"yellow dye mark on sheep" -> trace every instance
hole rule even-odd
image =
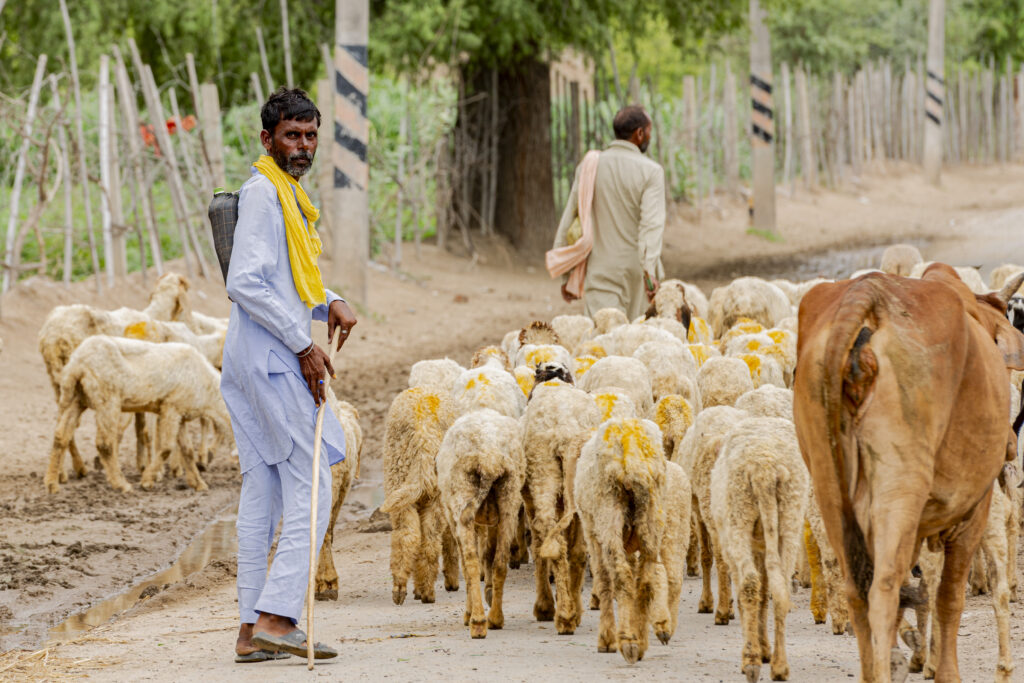
[[[581,346],[581,351],[583,351],[583,356],[592,356],[598,359],[603,358],[607,356],[607,352],[601,344],[594,342],[587,342]]]
[[[628,469],[635,467],[641,463],[646,464],[649,475],[653,475],[651,464],[657,453],[640,420],[629,418],[613,424],[609,425],[602,436],[603,442],[608,443],[614,441],[620,444],[621,449],[620,462],[624,472]]]
[[[655,422],[664,433],[673,423],[681,422],[687,431],[693,423],[693,417],[692,410],[688,402],[681,395],[669,395],[661,399],[656,407]]]
[[[692,317],[687,335],[688,342],[693,343],[703,342],[710,339],[711,336],[708,324],[704,319],[697,317]]]
[[[531,373],[518,373],[514,376],[517,382],[524,395],[528,396],[534,387],[535,381],[534,375]]]
[[[585,373],[589,370],[598,359],[593,356],[583,356],[575,359],[576,373],[577,378],[582,378]]]
[[[748,352],[754,352],[759,350],[761,346],[761,342],[755,338],[747,341],[744,347]]]
[[[703,344],[691,344],[688,348],[696,363],[698,369],[709,359],[710,355],[708,347]]]
[[[126,326],[124,330],[124,337],[143,340],[147,338],[147,324],[144,320],[136,323]]]
[[[467,382],[466,386],[466,390],[473,390],[478,384],[481,386],[488,386],[492,383],[485,373],[481,372]]]
[[[762,361],[760,356],[756,354],[743,354],[738,357],[746,363],[752,379],[756,380],[760,377],[761,371],[761,363]]]
[[[602,420],[606,420],[610,419],[615,406],[619,400],[617,395],[609,393],[594,395],[594,399],[602,413]]]
[[[414,414],[417,422],[421,422],[428,417],[437,419],[441,399],[438,395],[431,393],[426,393],[420,388],[415,388],[409,391],[416,399],[413,408]]]
[[[553,349],[543,347],[541,348],[534,349],[526,353],[526,359],[527,365],[534,368],[539,364],[554,361],[555,354]]]
[[[786,330],[782,330],[775,329],[767,331],[767,334],[775,343],[780,344],[788,340],[790,333]]]

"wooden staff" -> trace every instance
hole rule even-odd
[[[318,410],[315,428],[313,459],[310,523],[310,539],[309,572],[306,601],[307,617],[307,669],[312,670],[314,666],[314,621],[315,583],[317,563],[317,521],[319,470],[319,462],[321,450],[323,426],[325,412],[328,406],[325,388],[325,397]],[[335,358],[339,337],[342,329],[339,324],[335,329],[330,342],[329,360],[332,367]],[[324,379],[325,385],[330,381],[330,377],[325,367]]]

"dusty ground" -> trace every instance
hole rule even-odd
[[[4,298],[0,363],[0,511],[0,650],[37,647],[46,640],[48,626],[168,565],[196,534],[236,501],[239,478],[229,457],[220,457],[206,476],[211,491],[195,495],[180,482],[168,478],[149,493],[113,494],[99,472],[70,482],[52,497],[41,486],[55,415],[53,396],[35,343],[39,325],[53,305],[78,301],[106,307],[145,305],[146,291],[136,275],[130,284],[98,297],[86,282],[67,289],[47,281],[26,280]],[[804,277],[839,274],[876,264],[881,244],[910,240],[920,245],[926,257],[989,268],[1004,261],[1024,262],[1024,242],[1017,231],[1024,214],[1024,167],[961,169],[946,175],[943,189],[928,188],[907,168],[878,169],[847,192],[799,193],[779,199],[780,242],[746,234],[745,205],[721,201],[721,210],[677,209],[667,232],[665,261],[668,272],[710,286],[739,274]],[[529,620],[532,597],[527,569],[511,573],[506,630],[472,643],[461,627],[462,593],[440,596],[436,605],[392,606],[387,584],[387,534],[359,534],[350,528],[336,540],[336,561],[344,581],[341,602],[322,607],[317,616],[324,639],[344,641],[343,657],[319,670],[323,674],[420,679],[455,674],[460,678],[485,678],[499,651],[505,678],[661,675],[675,678],[738,677],[739,628],[715,628],[707,617],[694,615],[695,595],[684,594],[680,631],[669,648],[655,647],[642,665],[628,670],[619,656],[597,656],[594,651],[596,615],[588,615],[575,637],[557,637],[550,625]],[[540,269],[516,261],[497,245],[484,245],[485,260],[475,265],[425,246],[419,260],[408,253],[401,277],[375,270],[371,274],[371,301],[343,354],[335,390],[358,407],[367,436],[364,474],[343,514],[347,520],[362,516],[379,502],[379,445],[386,405],[404,385],[409,365],[416,360],[447,355],[465,363],[475,348],[530,320],[578,310],[561,302],[554,287]],[[239,670],[229,658],[234,625],[233,562],[216,562],[203,573],[148,600],[105,629],[16,665],[15,653],[0,659],[0,677],[64,672],[119,679],[191,677],[201,672],[226,677],[257,674],[271,678],[301,673],[295,660]],[[811,624],[803,592],[789,630],[793,680],[838,680],[857,671],[853,638],[835,638]],[[988,680],[994,663],[994,631],[987,597],[971,600],[960,635],[964,680]],[[220,281],[197,282],[195,308],[223,316],[229,308]],[[93,423],[88,415],[79,433],[84,454],[93,454]],[[1013,618],[1015,644],[1024,636],[1024,618]],[[127,454],[121,459],[130,482],[139,478]],[[404,633],[427,637],[391,639]]]

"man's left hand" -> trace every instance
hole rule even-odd
[[[333,338],[336,326],[341,328],[337,347],[339,351],[350,335],[351,330],[357,322],[355,314],[347,303],[341,300],[334,300],[329,307],[328,324],[328,347]]]
[[[644,275],[645,279],[645,291],[647,296],[648,302],[652,302],[660,286],[660,282],[654,277],[645,271]]]

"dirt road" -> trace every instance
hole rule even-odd
[[[145,306],[146,293],[137,276],[116,291],[97,296],[87,282],[66,289],[49,281],[25,280],[4,298],[0,384],[0,518],[0,650],[39,647],[58,621],[168,565],[200,530],[237,501],[238,471],[229,457],[220,457],[206,475],[211,491],[195,495],[179,481],[165,480],[152,492],[114,495],[99,472],[68,483],[53,497],[43,492],[42,475],[57,412],[34,337],[53,305],[80,301],[104,307]],[[666,270],[709,287],[740,274],[801,277],[833,276],[876,264],[881,244],[912,239],[927,257],[988,268],[1004,261],[1024,262],[1024,240],[1016,233],[1024,214],[1024,166],[999,169],[962,169],[946,175],[942,191],[926,187],[915,174],[894,166],[876,173],[851,190],[779,198],[781,242],[747,234],[743,204],[723,202],[721,213],[708,209],[698,222],[692,210],[677,210],[666,232]],[[462,593],[440,596],[437,605],[392,607],[388,587],[386,534],[358,534],[348,528],[336,541],[336,558],[344,583],[341,601],[321,609],[325,637],[344,640],[343,658],[321,670],[325,674],[434,678],[451,673],[470,680],[491,673],[498,653],[505,678],[659,675],[666,678],[738,676],[739,626],[716,627],[695,612],[695,596],[684,594],[680,630],[669,648],[655,647],[640,667],[627,669],[620,657],[595,655],[595,619],[588,615],[576,637],[557,637],[550,625],[529,620],[531,597],[527,568],[512,573],[506,630],[472,643],[461,627]],[[475,265],[425,245],[421,259],[407,255],[401,278],[375,269],[371,275],[372,299],[342,356],[335,391],[358,407],[366,436],[364,476],[342,514],[349,520],[365,515],[380,500],[379,455],[384,413],[392,398],[405,384],[408,368],[416,359],[450,356],[465,364],[474,349],[531,320],[579,310],[562,303],[547,275],[512,258],[498,245],[482,244],[483,261]],[[162,592],[87,641],[47,651],[49,672],[67,671],[66,664],[88,657],[78,668],[117,662],[115,667],[89,671],[90,676],[126,678],[242,675],[228,657],[234,628],[233,560],[216,564],[183,587]],[[789,637],[793,680],[844,678],[857,670],[853,638],[836,638],[810,624],[805,594],[800,594]],[[961,655],[965,680],[988,680],[994,663],[994,632],[987,597],[971,600],[962,630]],[[221,283],[199,281],[193,291],[196,309],[223,316],[228,309]],[[88,414],[79,433],[83,453],[94,453],[92,419]],[[262,667],[260,676],[280,677],[295,660]],[[129,481],[138,482],[130,457],[121,458]],[[1024,618],[1013,619],[1014,641],[1021,642]],[[389,638],[402,633],[435,634],[424,638]],[[16,667],[7,672],[29,674],[31,668]],[[121,449],[134,449],[127,437]]]

